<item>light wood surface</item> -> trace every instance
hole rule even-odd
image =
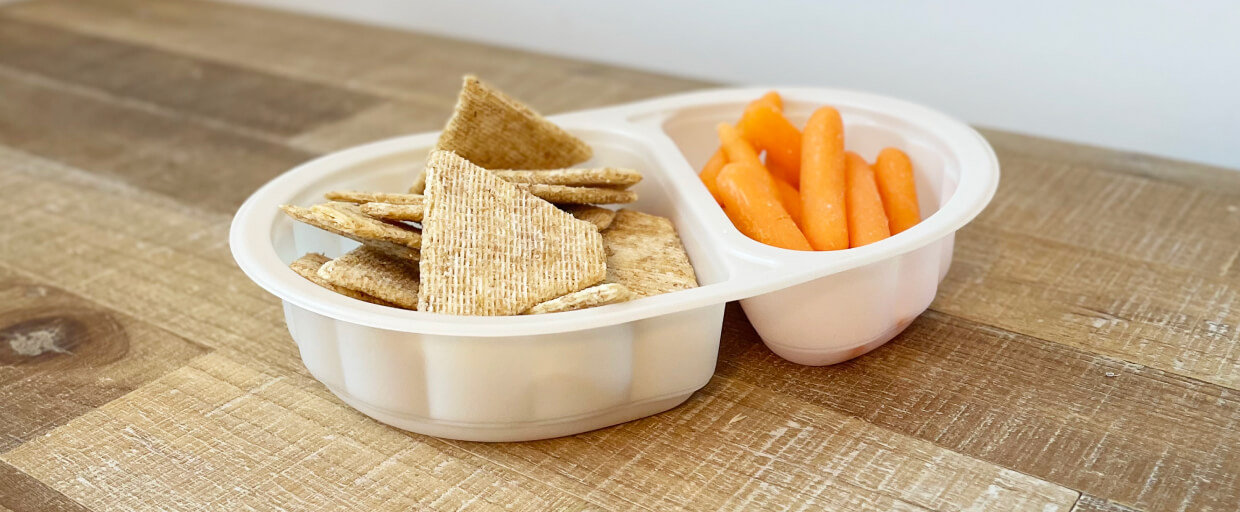
[[[765,350],[738,307],[728,306],[716,377],[685,405],[662,415],[569,438],[518,444],[465,443],[411,435],[370,420],[340,403],[305,371],[284,326],[280,303],[248,281],[231,261],[226,236],[231,213],[253,189],[289,167],[323,152],[387,136],[437,129],[452,107],[460,74],[475,73],[549,114],[700,88],[709,84],[434,37],[217,3],[131,0],[35,0],[0,6],[0,297],[0,510],[721,510],[1237,510],[1240,491],[1240,172],[987,130],[1003,164],[1003,182],[991,207],[958,235],[954,264],[933,306],[899,338],[863,358],[825,369],[791,365]]]

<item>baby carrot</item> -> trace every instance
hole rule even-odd
[[[802,211],[800,195],[799,191],[782,179],[774,178],[775,184],[782,205],[799,228],[802,221]]]
[[[762,96],[748,105],[751,107],[762,105],[769,106],[778,112],[782,112],[783,107],[782,98],[777,91],[772,90],[766,93]]]
[[[719,197],[715,183],[718,173],[727,162],[723,149],[719,147],[698,175],[717,202],[722,203]],[[782,99],[777,91],[770,91],[759,98],[753,101],[747,106],[746,116],[750,108],[765,107],[771,108],[778,112],[782,111]],[[742,116],[740,125],[744,123],[744,116]]]
[[[724,208],[738,229],[747,236],[762,243],[787,249],[800,250],[813,250],[780,202],[778,193],[771,185],[772,181],[763,167],[745,163],[732,163],[725,166],[718,178],[718,186],[724,201]]]
[[[890,230],[873,171],[863,158],[852,152],[847,152],[846,157],[847,216],[849,236],[851,247],[858,247],[890,237]]]
[[[806,237],[815,250],[833,250],[849,248],[849,237],[846,213],[846,196],[844,140],[842,120],[837,110],[830,107],[823,107],[814,112],[803,131],[800,191],[802,203],[802,226]]]
[[[874,171],[877,185],[889,223],[891,234],[897,234],[913,226],[921,220],[911,161],[905,153],[895,148],[886,148],[880,152],[874,166]]]
[[[740,132],[735,126],[725,123],[720,123],[717,128],[723,151],[729,163],[744,163],[754,165],[765,168],[756,151],[751,144],[744,139]]]
[[[801,162],[801,132],[778,111],[766,105],[755,105],[748,108],[739,125],[746,138],[759,150],[765,150],[768,167],[772,174],[794,186],[799,185],[799,177]]]
[[[715,152],[705,165],[699,175],[707,189],[719,204],[723,204],[717,189],[716,181],[718,174],[726,164],[727,160],[721,148]]]

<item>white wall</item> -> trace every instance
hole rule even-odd
[[[1225,0],[1170,1],[1060,0],[1033,2],[952,1],[928,2],[882,0],[870,2],[757,1],[551,0],[541,2],[394,0],[238,0],[246,3],[267,5],[717,81],[752,84],[808,84],[869,90],[921,102],[980,125],[1226,166],[1240,169],[1240,2]]]

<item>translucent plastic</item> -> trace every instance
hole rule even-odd
[[[437,133],[396,138],[341,151],[301,165],[256,191],[235,215],[230,240],[238,265],[258,284],[284,301],[287,324],[309,371],[339,397],[367,415],[400,428],[435,436],[478,441],[517,441],[569,435],[643,417],[675,407],[708,382],[714,370],[725,302],[738,299],[767,347],[795,363],[828,365],[864,354],[895,336],[928,306],[950,264],[954,232],[982,211],[997,187],[999,164],[984,139],[966,125],[924,107],[869,94],[825,89],[781,88],[788,117],[801,124],[817,106],[828,104],[840,109],[846,126],[846,147],[871,159],[883,147],[896,145],[911,155],[917,175],[924,222],[896,236],[861,248],[828,253],[787,251],[754,242],[735,230],[697,178],[696,171],[715,149],[714,124],[735,119],[748,101],[770,88],[705,91],[552,118],[591,144],[596,154],[591,164],[641,169],[646,177],[636,188],[641,199],[629,207],[673,219],[702,285],[698,288],[584,311],[520,317],[458,317],[387,308],[343,297],[308,282],[287,268],[290,261],[311,250],[338,257],[357,243],[294,222],[279,212],[278,204],[314,204],[329,190],[344,188],[401,191],[412,181]]]

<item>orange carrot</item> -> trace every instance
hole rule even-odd
[[[727,162],[723,149],[719,148],[712,156],[699,174],[704,184],[713,197],[722,205],[715,183],[718,173]],[[753,101],[747,106],[746,113],[752,108],[761,107],[768,107],[778,112],[782,111],[782,99],[777,91],[770,91]],[[738,126],[744,123],[744,115],[742,119]]]
[[[738,229],[747,236],[762,243],[787,249],[812,251],[810,245],[780,202],[778,192],[771,186],[772,181],[764,167],[743,163],[732,163],[725,166],[718,178],[718,188],[724,200],[724,208]]]
[[[799,191],[782,179],[774,178],[775,184],[782,205],[799,228],[802,221],[802,211],[800,195]]]
[[[765,150],[769,170],[777,177],[786,181],[795,187],[799,184],[799,178],[801,162],[801,132],[778,111],[766,105],[753,105],[747,109],[738,126],[747,139],[759,150]]]
[[[877,185],[889,223],[891,234],[897,234],[913,226],[921,220],[911,161],[905,153],[895,148],[886,148],[880,152],[874,166],[874,171]]]
[[[863,158],[852,152],[846,152],[847,215],[849,236],[851,247],[858,247],[890,237],[890,230],[873,171]]]
[[[729,163],[741,163],[750,164],[765,168],[763,163],[759,157],[757,151],[743,137],[740,132],[735,126],[725,123],[720,123],[717,128],[723,151]]]
[[[843,125],[838,111],[830,107],[823,107],[814,112],[803,131],[800,191],[802,202],[802,226],[806,237],[815,250],[833,250],[849,248],[849,237],[846,210],[846,180]]]
[[[716,202],[722,205],[722,201],[717,190],[716,180],[719,173],[727,162],[726,157],[721,149],[718,149],[706,164],[699,175],[700,178]]]
[[[759,98],[750,103],[747,107],[752,107],[760,105],[764,105],[769,106],[778,112],[782,112],[783,108],[782,98],[777,91],[769,91]]]

